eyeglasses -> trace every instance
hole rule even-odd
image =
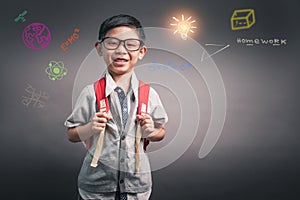
[[[104,47],[109,50],[114,50],[118,48],[123,41],[124,45],[124,46],[127,51],[135,51],[139,50],[142,45],[144,44],[142,40],[136,39],[129,39],[121,40],[117,38],[113,37],[105,37],[99,42],[102,43],[103,43]]]

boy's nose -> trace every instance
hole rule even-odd
[[[127,51],[125,47],[125,45],[124,41],[122,41],[119,46],[115,51],[118,53],[126,53]]]

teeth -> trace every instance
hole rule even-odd
[[[122,59],[117,59],[114,61],[121,62],[126,62],[128,60]]]

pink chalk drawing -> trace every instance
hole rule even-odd
[[[42,49],[46,47],[50,44],[51,38],[51,34],[49,28],[45,25],[41,23],[33,23],[29,25],[23,30],[22,37],[23,41],[26,47],[34,50],[38,50]]]

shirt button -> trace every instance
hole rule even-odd
[[[121,138],[121,140],[124,140],[126,137],[124,134]]]
[[[122,159],[119,161],[124,162],[124,158],[120,158]]]
[[[124,182],[123,178],[121,181],[120,179],[120,183],[123,184]]]

